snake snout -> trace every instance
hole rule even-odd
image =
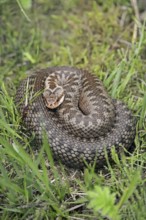
[[[44,100],[45,98],[45,103],[47,107],[47,108],[51,109],[55,109],[56,108],[63,102],[64,98],[64,93],[59,96],[57,94],[51,93],[49,92],[51,91],[46,90],[43,94]]]
[[[53,109],[57,107],[58,106],[57,101],[57,99],[56,94],[55,96],[52,92],[51,94],[49,90],[45,90],[47,91],[44,91],[43,96],[45,100],[45,103],[48,108]]]
[[[45,98],[46,106],[51,109],[57,108],[58,106],[57,97],[55,95],[51,94],[49,97]]]

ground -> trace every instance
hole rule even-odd
[[[0,194],[0,211],[1,219],[83,219],[142,220],[146,219],[145,209],[146,205],[145,165],[146,155],[145,151],[146,145],[146,60],[146,41],[145,16],[146,6],[144,1],[124,0],[93,1],[61,0],[38,0],[34,1],[28,0],[15,1],[4,0],[0,1],[0,36],[1,40],[0,73]],[[62,165],[55,165],[45,141],[37,156],[31,147],[31,137],[26,136],[24,131],[20,131],[21,118],[14,103],[14,97],[20,81],[35,69],[63,65],[74,66],[90,70],[102,80],[110,95],[114,98],[121,99],[132,110],[137,122],[135,143],[136,149],[130,157],[123,156],[120,161],[113,151],[114,166],[109,164],[102,170],[95,171],[93,167],[89,167],[82,171],[70,170]]]

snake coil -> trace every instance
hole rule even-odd
[[[93,163],[96,157],[96,166],[100,167],[104,166],[106,162],[105,153],[105,148],[110,161],[111,157],[111,150],[113,146],[118,154],[123,151],[123,147],[128,150],[129,150],[134,141],[136,122],[130,110],[120,101],[111,99],[107,93],[100,80],[95,76],[86,71],[71,67],[49,67],[35,72],[21,83],[16,95],[16,102],[26,127],[30,130],[35,133],[35,139],[36,147],[39,147],[42,143],[42,131],[45,129],[50,147],[53,153],[54,158],[61,161],[68,166],[81,169],[85,166],[84,160],[88,163]],[[52,100],[54,90],[57,95],[56,102],[60,104],[54,109],[49,109],[47,106],[46,99]],[[58,96],[59,92],[61,97],[59,101]],[[51,99],[49,96],[50,89],[51,91]]]

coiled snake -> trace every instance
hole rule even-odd
[[[85,161],[88,163],[93,163],[96,157],[96,166],[100,167],[104,165],[106,161],[105,156],[105,149],[110,160],[111,158],[111,149],[113,145],[118,154],[123,151],[123,147],[128,150],[133,143],[135,135],[135,120],[130,110],[120,101],[114,100],[110,98],[99,79],[94,75],[86,71],[71,67],[51,67],[37,71],[23,81],[17,91],[16,97],[16,101],[26,127],[30,130],[35,133],[36,147],[40,146],[42,142],[42,133],[45,128],[48,137],[48,141],[55,159],[60,160],[67,165],[74,168],[83,168],[85,165]]]

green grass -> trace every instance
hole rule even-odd
[[[97,219],[101,220],[105,219],[119,220],[146,220],[146,214],[145,210],[146,204],[146,168],[145,164],[146,158],[146,75],[145,71],[146,67],[145,55],[146,39],[146,31],[145,26],[141,24],[137,28],[137,37],[134,38],[135,13],[129,0],[121,1],[110,0],[108,1],[85,1],[69,0],[53,1],[38,0],[34,2],[30,1],[16,1],[4,0],[0,2],[1,18],[1,30],[0,87],[0,170],[0,219],[65,219]],[[24,129],[20,131],[21,119],[14,103],[14,97],[18,86],[21,80],[26,77],[28,73],[34,69],[59,65],[70,65],[88,69],[96,74],[103,82],[108,91],[113,98],[117,98],[123,100],[133,112],[137,120],[137,129],[135,141],[136,145],[136,150],[129,158],[123,155],[120,161],[115,152],[112,152],[115,165],[110,164],[103,170],[95,171],[93,167],[89,167],[82,171],[70,170],[62,165],[55,165],[44,134],[43,144],[37,153],[31,148],[31,139],[34,137],[28,137]]]

